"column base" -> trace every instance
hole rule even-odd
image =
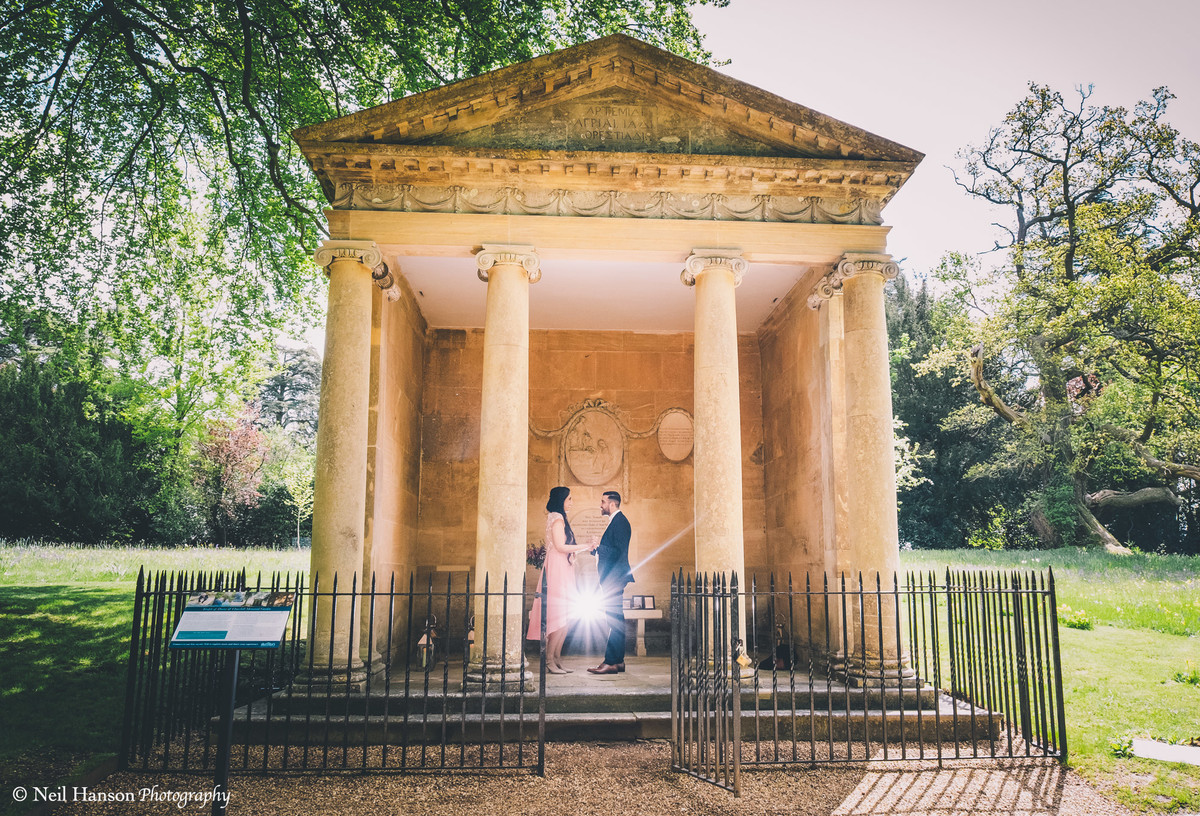
[[[520,664],[501,667],[497,665],[489,664],[485,667],[482,663],[469,662],[464,679],[464,690],[468,692],[509,692],[536,691],[535,676],[522,656]]]
[[[831,676],[844,681],[850,688],[886,689],[921,688],[924,684],[911,667],[907,654],[901,658],[872,656],[868,654],[865,658],[861,655],[851,656],[848,660],[839,655],[831,665]]]
[[[376,685],[376,679],[384,673],[384,665],[382,661],[366,664],[360,661],[349,666],[343,665],[323,668],[313,665],[311,673],[306,668],[292,683],[294,693],[331,694],[340,692],[354,694],[366,692],[368,677],[371,677],[372,685]]]

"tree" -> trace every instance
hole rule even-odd
[[[289,457],[281,467],[281,480],[288,492],[288,503],[294,508],[296,519],[296,539],[298,548],[301,535],[301,521],[312,514],[315,485],[314,472],[315,456],[306,452]]]
[[[919,549],[964,547],[973,531],[987,526],[995,514],[1013,518],[1024,497],[1019,474],[994,466],[1011,435],[997,416],[980,405],[971,384],[949,371],[929,371],[921,364],[934,351],[944,346],[967,317],[956,298],[934,296],[925,277],[916,285],[903,275],[887,288],[886,297],[895,419],[904,423],[906,436],[922,453],[920,479],[903,493],[898,517],[901,539]],[[945,264],[966,260],[952,256]]]
[[[690,17],[690,7],[710,0],[530,0],[380,0],[366,4],[321,0],[220,0],[199,4],[167,0],[19,0],[0,15],[0,118],[0,275],[25,302],[75,316],[94,299],[107,300],[128,271],[140,269],[147,246],[166,246],[186,213],[206,209],[202,234],[223,236],[227,258],[262,320],[278,313],[279,304],[310,306],[315,288],[308,255],[322,232],[319,188],[296,146],[285,136],[292,130],[618,30],[694,58],[708,59]]]
[[[1018,432],[1019,443],[1011,453],[1041,479],[1041,500],[1030,518],[1046,543],[1099,543],[1116,552],[1124,549],[1101,517],[1166,508],[1179,530],[1178,508],[1196,502],[1195,485],[1200,473],[1200,146],[1177,133],[1165,120],[1170,94],[1162,88],[1132,110],[1092,105],[1090,88],[1080,90],[1073,102],[1047,87],[1031,85],[1028,93],[983,145],[966,149],[961,186],[1002,210],[1004,239],[996,244],[1006,258],[980,278],[963,266],[946,278],[959,302],[973,306],[979,319],[957,338],[967,355],[969,376],[982,402]],[[988,372],[997,364],[1008,378],[998,387]]]
[[[149,508],[157,487],[157,452],[142,442],[124,416],[120,402],[100,383],[64,378],[53,363],[24,358],[0,366],[0,537],[29,537],[88,543],[140,540],[149,535]]]
[[[275,348],[275,373],[261,383],[259,391],[260,420],[267,424],[277,426],[294,436],[304,447],[312,447],[316,436],[321,370],[321,359],[311,346],[297,347],[277,344]]]
[[[256,505],[260,496],[258,488],[262,482],[262,469],[266,460],[266,441],[257,426],[255,413],[248,409],[234,420],[216,421],[210,423],[206,437],[199,447],[199,465],[196,479],[203,495],[212,532],[219,532],[222,545],[229,543],[229,528],[241,512]]]

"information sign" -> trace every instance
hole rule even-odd
[[[281,645],[294,600],[294,592],[246,591],[204,592],[190,596],[170,642],[171,648],[180,649],[212,648],[236,649],[276,648]]]

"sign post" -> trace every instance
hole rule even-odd
[[[277,649],[282,643],[294,599],[293,592],[245,591],[200,592],[190,596],[170,642],[172,649],[211,649],[225,651],[225,661],[222,671],[222,686],[226,691],[222,706],[215,771],[212,816],[225,816],[229,798],[228,783],[233,734],[233,717],[236,704],[236,691],[240,649]]]

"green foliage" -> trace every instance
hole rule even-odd
[[[100,386],[77,380],[63,380],[52,366],[27,359],[0,367],[0,508],[0,536],[20,537],[31,536],[91,542],[143,539],[148,534],[152,499],[160,483],[154,467],[159,453],[138,438],[135,427],[124,417],[121,403]]]
[[[963,547],[976,530],[987,528],[997,507],[1020,504],[1021,495],[1013,486],[1019,477],[1009,472],[979,473],[983,464],[1006,459],[1001,454],[1010,432],[994,414],[983,409],[972,388],[951,369],[935,371],[923,363],[945,346],[951,327],[963,319],[956,299],[935,297],[925,279],[915,286],[903,275],[887,288],[887,309],[894,413],[903,430],[896,433],[917,456],[897,459],[902,468],[912,460],[911,465],[897,476],[910,475],[899,510],[900,539],[919,549]]]
[[[283,500],[294,510],[297,547],[301,539],[301,528],[304,520],[311,517],[315,492],[315,456],[302,449],[298,450],[293,449],[279,468],[279,483],[284,490]]]
[[[1023,509],[1013,510],[999,503],[992,510],[985,525],[971,530],[968,534],[967,543],[970,548],[994,551],[1007,550],[1023,550],[1040,549],[1041,543],[1028,527],[1028,513]]]
[[[707,0],[532,0],[528,2],[388,0],[364,4],[271,0],[187,4],[172,0],[55,1],[20,0],[0,17],[5,43],[0,55],[0,366],[27,359],[50,366],[17,422],[0,430],[6,472],[0,480],[0,534],[44,536],[68,540],[229,541],[278,540],[283,530],[269,531],[287,509],[285,495],[301,499],[296,521],[303,525],[304,500],[269,481],[255,502],[229,501],[228,481],[213,464],[209,429],[259,401],[262,427],[281,426],[311,448],[320,362],[310,350],[273,350],[273,337],[296,333],[318,320],[324,285],[309,256],[324,231],[321,190],[296,145],[285,136],[293,130],[602,35],[624,32],[694,59],[709,60],[689,11]]]
[[[1133,744],[1134,734],[1126,733],[1115,737],[1110,740],[1109,745],[1113,756],[1119,758],[1128,758],[1133,756]]]
[[[1094,623],[1085,610],[1081,609],[1075,609],[1065,604],[1060,604],[1057,608],[1059,624],[1065,627],[1080,630],[1090,630],[1094,629]]]
[[[299,348],[277,344],[275,348],[274,372],[259,385],[258,399],[261,421],[264,427],[277,427],[287,432],[304,447],[312,447],[315,443],[321,373],[321,361],[315,349],[307,346]]]
[[[958,257],[940,271],[948,296],[969,319],[951,324],[945,345],[925,359],[926,371],[945,371],[960,365],[985,404],[1014,428],[1006,457],[990,469],[1014,468],[1035,481],[1022,504],[1034,529],[1046,545],[1097,543],[1119,547],[1113,528],[1146,549],[1200,552],[1196,484],[1200,476],[1200,204],[1193,195],[1200,178],[1200,145],[1183,137],[1164,120],[1171,96],[1164,88],[1131,109],[1092,106],[1089,88],[1070,101],[1048,87],[1033,86],[984,144],[964,150],[963,188],[1001,209],[1005,260],[989,269]]]
[[[138,292],[155,266],[149,255],[186,257],[185,245],[236,270],[239,293],[229,306],[243,320],[272,320],[280,303],[309,307],[316,280],[307,256],[322,233],[320,189],[295,145],[285,137],[290,131],[602,35],[621,31],[693,58],[708,59],[689,13],[700,0],[527,0],[516,4],[488,0],[383,0],[360,4],[297,0],[223,0],[202,4],[157,0],[22,2],[2,20],[6,46],[0,53],[0,190],[0,274],[33,307],[77,310],[93,296],[128,303],[121,289]]]
[[[1193,660],[1187,660],[1185,671],[1178,671],[1172,676],[1175,682],[1196,686],[1200,686],[1200,669]]]
[[[1075,546],[1083,536],[1079,526],[1076,509],[1074,480],[1066,476],[1057,473],[1043,488],[1036,498],[1036,508],[1054,533],[1053,543],[1065,546]]]

